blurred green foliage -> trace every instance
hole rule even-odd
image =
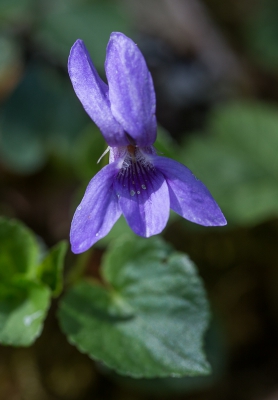
[[[69,50],[78,37],[83,39],[90,53],[94,55],[94,64],[101,70],[103,70],[104,61],[106,53],[106,47],[111,31],[120,31],[127,34],[130,34],[129,24],[116,2],[104,0],[98,0],[96,1],[81,1],[83,2],[72,1],[71,4],[64,3],[64,7],[54,7],[41,22],[36,33],[36,40],[46,48],[50,50],[65,63],[69,54]]]
[[[179,154],[179,159],[192,169],[195,175],[206,184],[221,206],[229,224],[255,224],[278,215],[278,205],[277,201],[278,191],[278,164],[276,155],[278,146],[278,112],[275,106],[257,102],[247,102],[237,101],[220,106],[213,111],[208,122],[207,134],[196,135],[185,141]]]
[[[74,95],[69,85],[67,85],[64,79],[57,74],[55,70],[46,67],[42,65],[31,65],[27,70],[22,80],[12,95],[6,102],[2,110],[2,115],[0,127],[2,133],[1,146],[1,154],[3,159],[11,169],[23,173],[30,173],[36,171],[44,165],[50,154],[65,158],[69,158],[71,147],[71,143],[84,123],[85,116]]]
[[[243,29],[248,51],[248,52],[255,61],[264,68],[276,74],[278,66],[278,2],[275,0],[259,0],[255,6],[247,17],[246,24]]]
[[[20,65],[21,51],[20,47],[16,42],[15,40],[3,34],[1,35],[0,33],[0,80],[1,86],[2,86],[4,82],[3,81],[6,75],[6,72],[14,69],[18,68],[18,65]]]

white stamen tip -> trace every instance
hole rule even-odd
[[[98,160],[97,163],[98,164],[105,155],[109,152],[110,148],[109,145],[108,147],[101,156]]]

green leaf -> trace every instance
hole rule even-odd
[[[39,255],[36,239],[31,231],[21,223],[15,220],[10,220],[0,217],[0,277],[0,281],[12,279],[16,275],[21,275],[27,277],[34,275],[34,271]]]
[[[37,276],[40,282],[46,285],[51,289],[53,297],[56,297],[61,293],[63,285],[63,276],[62,272],[63,272],[64,259],[67,249],[68,245],[66,241],[62,241],[52,248],[42,262],[37,268]]]
[[[31,344],[41,332],[44,319],[50,303],[51,291],[55,297],[59,294],[62,288],[62,268],[64,255],[67,247],[66,242],[62,242],[55,246],[38,267],[39,255],[39,245],[33,233],[19,221],[7,219],[0,217],[0,264],[0,343],[6,345],[23,346],[27,346]]]
[[[188,375],[192,376],[210,373],[210,368],[202,351],[204,333],[207,328],[209,314],[207,301],[202,283],[193,264],[186,255],[171,251],[170,247],[157,238],[146,239],[125,237],[117,241],[106,255],[101,271],[105,287],[95,282],[81,282],[71,289],[60,302],[59,318],[62,329],[71,343],[75,344],[80,350],[87,353],[94,359],[103,361],[106,365],[120,373],[136,377],[164,377],[169,376],[178,377]]]
[[[191,169],[198,178],[202,180],[209,189],[222,209],[228,221],[239,224],[251,224],[258,223],[270,217],[278,215],[278,205],[277,201],[278,191],[278,163],[276,153],[278,145],[278,137],[277,133],[278,119],[277,108],[261,103],[234,102],[218,108],[212,113],[208,128],[209,134],[205,136],[195,135],[186,141],[180,152],[179,159]]]
[[[42,330],[42,325],[48,309],[50,300],[50,292],[48,288],[40,284],[21,280],[15,280],[9,284],[9,286],[1,282],[0,285],[0,342],[5,345],[22,346],[27,346],[31,345]]]
[[[109,374],[109,378],[122,387],[132,388],[134,392],[137,391],[142,393],[142,395],[146,394],[150,397],[155,398],[165,398],[176,398],[176,396],[195,391],[205,390],[218,382],[220,378],[222,378],[227,368],[226,361],[226,354],[223,333],[217,323],[212,320],[204,339],[204,346],[207,357],[212,367],[212,372],[210,375],[186,376],[178,379],[173,377],[146,379],[140,379],[136,380],[127,376],[123,376],[110,372]]]

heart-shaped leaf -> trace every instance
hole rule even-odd
[[[208,324],[208,305],[202,283],[193,264],[186,255],[174,252],[162,241],[155,238],[148,239],[123,237],[115,243],[105,257],[101,271],[105,286],[101,286],[100,283],[83,281],[71,289],[60,302],[59,318],[62,329],[72,343],[95,359],[103,361],[107,366],[117,370],[117,372],[135,377],[158,377],[208,374],[210,370],[202,349],[203,343],[203,336]]]

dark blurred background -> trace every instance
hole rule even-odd
[[[168,399],[217,400],[278,400],[278,90],[278,0],[167,0],[0,0],[0,214],[22,220],[49,246],[68,236],[71,217],[86,185],[99,168],[96,162],[105,148],[104,141],[76,98],[68,78],[66,65],[70,48],[77,38],[83,38],[101,75],[105,79],[103,66],[106,46],[111,31],[122,31],[136,41],[145,56],[154,80],[157,97],[157,114],[159,125],[158,150],[183,162],[208,186],[228,219],[228,227],[218,229],[198,227],[173,216],[163,236],[178,249],[188,254],[196,264],[205,283],[212,309],[211,325],[206,337],[206,350],[214,371],[211,377],[201,378],[135,380],[119,376],[81,354],[68,343],[60,331],[55,316],[57,304],[53,304],[42,335],[31,349],[0,347],[0,400]],[[86,274],[96,274],[108,238],[88,253],[86,260]],[[67,272],[76,266],[78,259],[69,253],[67,257]],[[114,230],[117,234],[127,228],[121,221]]]

